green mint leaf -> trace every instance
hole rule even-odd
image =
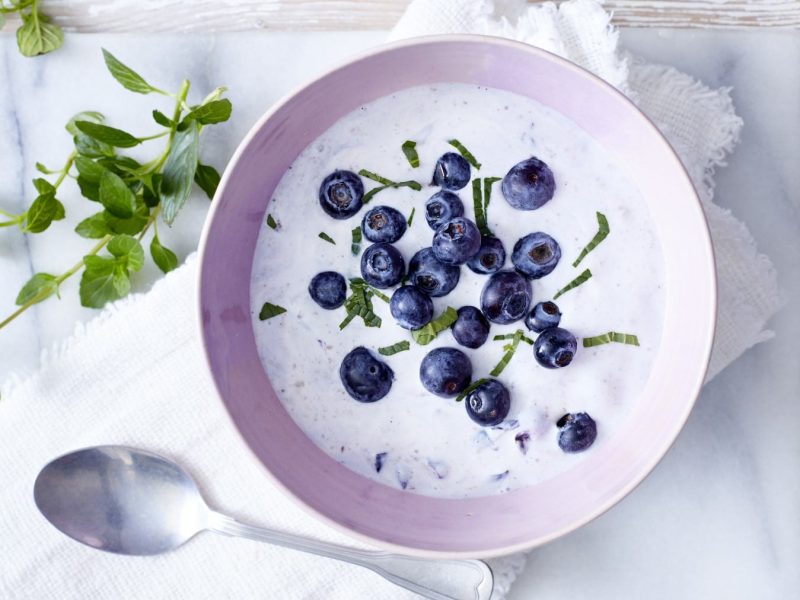
[[[109,241],[107,248],[110,254],[119,259],[128,268],[134,271],[140,270],[144,263],[144,251],[139,241],[130,235],[122,234],[116,236]]]
[[[216,100],[220,99],[223,93],[224,93],[229,89],[225,86],[221,86],[214,89],[201,103],[202,106]]]
[[[268,214],[266,218],[266,223],[271,229],[276,230],[278,229],[278,224],[275,220],[271,214]]]
[[[85,219],[78,224],[75,229],[76,233],[82,237],[89,239],[99,239],[113,233],[105,218],[103,212],[99,212]]]
[[[122,130],[101,124],[88,121],[76,121],[75,124],[79,131],[97,141],[114,147],[125,148],[130,148],[136,146],[141,143],[140,140],[129,133]]]
[[[64,207],[55,197],[53,193],[45,193],[37,197],[28,209],[24,231],[31,233],[39,233],[46,230],[54,220],[57,220],[64,217]]]
[[[106,170],[107,169],[94,160],[85,156],[80,155],[75,158],[75,165],[81,178],[88,183],[92,183],[99,184],[100,180]]]
[[[582,343],[583,347],[587,348],[614,342],[624,344],[638,346],[640,345],[636,335],[610,331],[604,334],[592,337],[583,338]]]
[[[400,352],[410,350],[410,344],[407,340],[403,340],[390,346],[378,348],[379,354],[386,356],[390,356]]]
[[[372,297],[375,293],[387,301],[389,298],[367,285],[363,279],[359,278],[351,278],[349,285],[351,292],[350,296],[346,298],[344,306],[347,316],[339,325],[340,330],[344,329],[355,317],[361,317],[366,327],[380,327],[383,321],[373,312]]]
[[[70,119],[65,126],[66,130],[73,136],[77,136],[81,134],[75,123],[78,121],[83,121],[97,123],[102,123],[105,118],[102,113],[95,111],[84,111],[76,114],[72,117]]]
[[[553,300],[557,299],[566,292],[579,286],[588,280],[592,277],[592,273],[589,269],[585,269],[582,273],[565,286],[557,291],[557,293],[553,296]]]
[[[458,139],[453,139],[448,141],[449,144],[456,148],[463,157],[476,169],[480,169],[481,165],[472,154]]]
[[[115,258],[87,255],[84,259],[85,268],[80,281],[79,292],[82,306],[93,308],[101,308],[108,302],[122,298],[130,292],[130,279],[128,271],[123,262]]]
[[[596,212],[596,216],[598,223],[598,231],[592,239],[581,252],[576,260],[572,264],[573,267],[577,267],[584,258],[607,237],[610,231],[608,220],[603,213]]]
[[[154,235],[151,241],[150,248],[150,253],[154,262],[162,272],[166,273],[176,268],[178,264],[178,259],[174,252],[162,245],[157,235]]]
[[[354,256],[359,254],[362,237],[362,231],[359,225],[351,231],[351,251]]]
[[[143,198],[145,205],[151,208],[157,206],[160,202],[160,188],[162,177],[160,173],[148,173],[140,178],[143,185]]]
[[[155,122],[160,125],[167,128],[171,128],[173,125],[173,121],[165,115],[159,110],[153,110],[152,115]]]
[[[34,186],[40,195],[49,193],[55,195],[56,191],[55,187],[46,180],[42,178],[34,178],[33,181]]]
[[[190,192],[198,162],[199,129],[193,121],[186,130],[178,132],[173,139],[172,146],[162,172],[161,193],[162,217],[167,224],[172,224],[178,213],[184,204]]]
[[[99,141],[87,135],[81,133],[73,138],[76,151],[81,155],[92,158],[97,158],[113,156],[114,150],[111,145]]]
[[[409,228],[412,224],[414,218],[415,212],[415,207],[412,207],[412,210],[407,220],[407,225]]]
[[[488,228],[484,211],[484,206],[482,197],[481,182],[481,178],[477,178],[472,181],[473,205],[475,218],[475,222],[479,229],[482,236],[491,236],[492,234]]]
[[[124,219],[129,218],[133,216],[136,208],[136,199],[133,193],[118,175],[110,171],[105,170],[100,179],[99,190],[99,198],[100,202],[110,214],[116,217]]]
[[[49,22],[45,16],[38,13],[35,4],[32,13],[27,15],[23,14],[23,24],[17,31],[17,43],[21,54],[25,56],[30,57],[48,53],[59,48],[63,42],[63,33],[60,27]]]
[[[401,147],[403,152],[411,167],[415,168],[419,167],[420,162],[419,160],[419,156],[416,149],[416,142],[408,140],[403,143]]]
[[[105,49],[102,49],[105,63],[110,73],[122,86],[131,91],[136,93],[145,94],[158,90],[150,85],[137,73],[125,65]]]
[[[412,338],[420,345],[426,345],[433,341],[439,334],[450,327],[457,320],[458,316],[456,310],[448,306],[444,312],[440,316],[433,320],[420,329],[412,330]]]
[[[102,166],[122,177],[137,173],[143,166],[136,160],[126,156],[106,156],[97,159],[97,162]]]
[[[500,335],[495,335],[493,338],[494,341],[509,340],[513,340],[517,335],[516,331],[515,333]],[[534,340],[524,335],[520,335],[520,341],[523,341],[530,345],[534,345]]]
[[[287,312],[285,308],[268,302],[265,302],[261,309],[259,313],[259,319],[263,321],[284,313]]]
[[[37,303],[57,292],[58,284],[55,276],[47,273],[36,273],[33,277],[26,282],[20,291],[15,301],[16,305],[21,306],[29,302]]]
[[[99,182],[91,182],[79,175],[77,179],[77,183],[82,195],[86,198],[92,201],[98,202],[100,201],[99,194]]]
[[[229,99],[223,99],[219,100],[214,100],[199,106],[190,111],[184,118],[184,123],[190,120],[194,120],[203,125],[215,124],[226,121],[230,118],[232,111],[232,105]]]
[[[195,183],[204,191],[209,199],[213,199],[221,178],[220,175],[214,167],[200,163],[198,163],[194,178]]]
[[[330,237],[327,233],[323,232],[318,233],[318,237],[331,244],[335,245],[336,243],[334,239]]]
[[[511,344],[505,346],[506,350],[505,353],[500,361],[490,373],[494,377],[499,376],[513,357],[520,342],[524,336],[523,330],[517,330],[513,335]]]

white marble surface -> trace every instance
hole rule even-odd
[[[737,109],[745,121],[742,143],[717,178],[717,200],[747,222],[761,249],[774,260],[789,305],[772,320],[776,338],[750,351],[706,387],[687,426],[670,453],[648,479],[622,503],[586,527],[531,554],[529,565],[511,596],[517,600],[567,598],[764,599],[797,597],[800,579],[800,387],[794,341],[800,336],[800,172],[800,70],[800,36],[795,32],[688,32],[624,31],[623,44],[646,59],[672,64],[712,85],[731,85]],[[144,133],[150,131],[149,112],[153,99],[126,93],[104,73],[99,47],[107,47],[155,83],[175,88],[183,75],[195,82],[197,97],[219,84],[229,84],[236,112],[231,123],[209,133],[204,152],[206,161],[221,167],[251,123],[275,99],[319,70],[385,38],[382,32],[353,33],[237,34],[181,36],[68,36],[64,49],[49,57],[32,61],[18,56],[10,35],[0,39],[0,207],[17,210],[30,200],[34,161],[59,167],[71,145],[61,126],[78,109],[105,111],[112,123]],[[34,270],[58,271],[71,265],[88,244],[68,231],[90,210],[74,191],[62,194],[69,216],[44,235],[25,238],[12,229],[0,229],[0,313],[10,312],[18,288]],[[0,332],[0,382],[10,374],[35,368],[42,350],[71,334],[76,322],[90,319],[95,312],[78,307],[76,281],[63,285],[62,300],[47,301]],[[182,258],[193,249],[208,200],[196,194],[172,231],[163,236]],[[136,288],[144,291],[157,274],[152,268],[138,277]]]

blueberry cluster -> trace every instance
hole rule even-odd
[[[527,329],[538,334],[533,346],[534,359],[545,368],[556,369],[570,365],[577,350],[576,337],[560,326],[561,312],[553,301],[533,303],[532,281],[552,273],[561,258],[561,247],[553,237],[543,232],[533,232],[516,241],[510,256],[512,268],[504,268],[507,254],[502,240],[489,233],[484,217],[482,226],[466,217],[464,204],[456,192],[471,182],[471,165],[461,154],[447,152],[436,161],[431,184],[441,188],[424,203],[425,220],[433,231],[431,246],[419,249],[406,264],[403,254],[393,245],[404,235],[408,225],[402,213],[386,205],[368,209],[361,222],[362,235],[372,243],[360,257],[361,276],[368,286],[379,289],[395,288],[390,299],[390,313],[400,327],[409,330],[420,330],[432,321],[434,314],[432,298],[448,295],[459,283],[461,265],[488,277],[480,295],[480,307],[462,306],[450,328],[455,341],[461,346],[475,350],[487,341],[492,323],[506,325],[523,319]],[[423,387],[434,395],[447,398],[463,397],[469,418],[482,426],[497,426],[508,416],[511,404],[509,391],[498,379],[480,379],[474,383],[471,360],[465,352],[455,347],[440,347],[429,352],[420,363],[419,376]],[[501,190],[506,201],[517,210],[539,209],[553,197],[557,185],[549,165],[533,156],[513,166],[502,180]],[[359,402],[375,402],[388,394],[395,376],[391,368],[364,347],[353,349],[341,362],[340,377],[347,392]],[[357,215],[364,202],[364,185],[357,174],[339,169],[322,180],[318,199],[324,211],[336,220]],[[560,447],[566,452],[584,451],[595,439],[596,425],[586,413],[568,414],[558,421]],[[327,270],[312,278],[308,293],[324,309],[335,309],[345,304],[347,286],[344,276]]]

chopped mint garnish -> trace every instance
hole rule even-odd
[[[287,312],[286,309],[278,305],[273,304],[269,302],[265,302],[260,311],[259,315],[259,319],[262,321],[266,320]]]
[[[576,260],[572,264],[573,267],[577,267],[584,258],[597,246],[606,238],[610,231],[607,219],[602,213],[598,212],[596,214],[599,227],[598,231],[592,239],[582,251]]]
[[[420,163],[418,154],[416,150],[416,142],[410,140],[406,140],[402,145],[402,150],[412,168],[418,168]]]
[[[390,346],[378,348],[378,352],[382,355],[386,356],[390,356],[400,352],[406,351],[410,349],[410,343],[406,340],[399,342],[394,344]]]
[[[358,255],[360,250],[360,246],[362,239],[362,232],[360,226],[356,226],[352,231],[351,251],[354,256]]]
[[[474,168],[479,170],[481,167],[481,163],[478,162],[474,156],[458,139],[453,139],[448,141],[449,144],[456,148],[459,152]]]
[[[457,320],[458,316],[456,310],[448,306],[444,312],[438,317],[419,329],[412,331],[412,338],[420,345],[427,345],[437,337],[439,333],[447,329]]]
[[[553,300],[555,300],[568,291],[574,288],[579,286],[585,282],[592,277],[592,272],[588,269],[586,269],[577,277],[560,290],[554,295]]]
[[[329,236],[329,235],[324,232],[319,232],[318,237],[334,245],[337,243]]]
[[[608,332],[604,334],[587,338],[583,338],[582,343],[585,348],[606,344],[614,342],[624,344],[638,346],[640,345],[636,335],[614,332]]]
[[[268,214],[266,220],[266,224],[272,229],[277,231],[278,225],[277,223],[271,214]]]

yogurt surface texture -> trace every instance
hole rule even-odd
[[[251,315],[260,358],[283,405],[302,430],[331,457],[362,476],[414,493],[451,498],[485,496],[532,485],[567,470],[612,438],[641,398],[660,341],[664,296],[664,268],[661,248],[644,200],[620,163],[571,121],[535,101],[506,91],[462,84],[445,83],[408,89],[366,104],[341,119],[305,149],[282,178],[267,209],[278,227],[264,225],[256,246],[251,283]],[[455,150],[447,141],[456,138],[482,163],[471,177],[502,177],[517,163],[534,155],[547,163],[555,175],[556,189],[553,199],[535,211],[517,211],[504,200],[499,181],[493,185],[487,225],[505,245],[507,270],[515,241],[534,231],[546,232],[558,241],[563,256],[552,274],[532,281],[533,303],[548,300],[587,268],[593,277],[555,300],[562,313],[561,324],[578,338],[578,351],[569,367],[546,370],[535,361],[531,346],[523,342],[498,378],[510,391],[511,407],[506,421],[495,427],[483,427],[469,419],[463,402],[433,396],[421,384],[418,371],[423,357],[436,347],[457,347],[472,359],[473,380],[487,376],[503,356],[506,342],[491,338],[523,329],[529,338],[537,337],[520,321],[506,325],[492,324],[488,341],[476,350],[459,346],[448,330],[423,347],[390,316],[389,305],[376,297],[372,304],[383,325],[368,329],[358,317],[340,331],[346,309],[323,310],[308,293],[308,284],[319,271],[337,271],[347,278],[360,277],[360,256],[370,243],[364,238],[358,256],[351,253],[351,232],[370,208],[387,204],[414,220],[401,239],[394,244],[407,263],[418,250],[430,246],[434,232],[425,221],[424,202],[439,189],[430,184],[434,165],[441,155]],[[337,169],[372,171],[395,181],[416,180],[423,186],[421,192],[405,187],[383,189],[351,219],[335,220],[322,211],[318,199],[320,181]],[[396,373],[390,393],[375,403],[361,403],[348,396],[339,378],[339,367],[347,352],[364,345]],[[557,421],[567,413],[588,412],[597,423],[598,434],[593,446],[581,453],[568,454],[559,449]],[[462,266],[459,285],[448,295],[433,299],[436,317],[448,307],[479,306],[481,291],[488,278]],[[581,340],[610,331],[636,334],[640,347],[614,343],[584,349]],[[611,233],[575,268],[571,265],[598,230],[597,211],[607,216]],[[412,168],[400,148],[406,140],[415,140],[421,166]],[[376,349],[408,339],[411,349],[384,358]],[[287,308],[284,313],[261,322],[259,312],[266,301]],[[456,192],[464,203],[466,218],[474,219],[471,184]],[[380,185],[362,177],[366,191]],[[335,244],[318,237],[324,232]]]

